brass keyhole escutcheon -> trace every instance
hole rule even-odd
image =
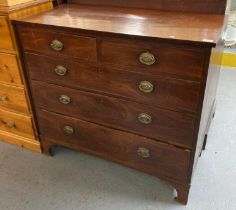
[[[145,113],[140,113],[142,114],[139,114],[138,118],[139,122],[141,122],[143,124],[148,124],[152,123],[152,117],[149,115]]]
[[[74,133],[74,129],[70,126],[65,126],[64,128],[64,132],[69,135],[73,134]]]
[[[150,153],[149,149],[143,147],[139,147],[137,151],[137,153],[140,157],[145,158],[149,158],[151,154]]]
[[[153,84],[151,82],[147,81],[141,81],[139,85],[139,89],[140,91],[145,93],[149,93],[153,92],[154,88]]]
[[[57,75],[62,76],[63,76],[67,74],[67,69],[65,67],[61,65],[57,65],[54,70]]]
[[[50,45],[53,50],[58,51],[62,51],[64,47],[62,42],[61,41],[54,39],[56,40],[51,41],[51,44]]]
[[[148,52],[144,52],[140,54],[139,59],[140,62],[145,65],[150,65],[154,64],[156,60],[154,55],[152,53]]]
[[[71,98],[69,96],[65,95],[61,95],[59,98],[59,101],[63,104],[69,104],[71,102]]]

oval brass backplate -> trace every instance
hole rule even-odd
[[[152,123],[152,117],[149,115],[145,113],[140,113],[142,114],[139,114],[138,118],[139,122],[143,123],[144,124],[148,124]]]
[[[67,74],[67,69],[65,67],[61,65],[57,65],[54,70],[57,75],[62,76],[63,76]]]
[[[150,153],[149,149],[143,147],[139,147],[137,151],[137,153],[140,157],[145,158],[149,158],[151,154]]]
[[[153,92],[154,88],[154,86],[151,82],[147,81],[141,81],[139,85],[139,89],[140,91],[145,93],[149,93]]]
[[[153,65],[156,61],[155,57],[152,53],[148,52],[144,52],[140,54],[139,59],[140,62],[145,65]]]
[[[64,47],[63,43],[61,41],[54,39],[56,40],[52,40],[50,45],[53,50],[58,51],[62,51]]]
[[[74,129],[70,126],[66,126],[65,125],[64,130],[65,133],[70,135],[74,133]]]
[[[59,98],[59,101],[63,104],[69,104],[71,102],[71,98],[69,96],[65,95],[61,95]]]

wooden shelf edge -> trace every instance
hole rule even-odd
[[[7,132],[1,131],[0,132],[0,140],[8,143],[16,145],[20,147],[34,151],[39,153],[43,152],[41,150],[40,143],[37,141],[33,139],[31,139],[16,135]]]

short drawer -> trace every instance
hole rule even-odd
[[[96,91],[114,96],[121,97],[125,99],[154,106],[180,111],[198,112],[198,105],[200,88],[200,84],[197,82],[187,81],[179,79],[168,78],[155,75],[145,75],[138,73],[126,71],[120,71],[116,69],[103,67],[99,69],[96,67],[83,64],[67,60],[68,59],[55,59],[43,56],[30,54],[26,54],[27,69],[30,75],[31,79],[43,81],[75,88],[83,88],[89,90]]]
[[[17,58],[16,55],[3,53],[0,53],[0,82],[8,83],[11,84],[15,85],[18,84],[22,84],[21,76],[20,75],[20,70],[18,64]]]
[[[18,114],[0,109],[0,130],[1,130],[12,133],[13,134],[33,139],[35,138],[34,133],[32,122],[32,118],[28,116],[24,115]]]
[[[116,65],[126,69],[129,71],[138,72],[146,74],[150,74],[154,75],[159,74],[178,77],[191,80],[200,80],[202,75],[204,62],[204,58],[205,54],[203,50],[198,48],[194,48],[181,46],[173,44],[156,43],[155,41],[150,42],[132,41],[128,41],[121,39],[117,40],[101,40],[101,59],[102,63],[109,65]]]
[[[11,37],[10,30],[8,25],[7,20],[5,16],[0,16],[0,49],[4,49],[11,50],[15,47],[13,47],[13,43]]]
[[[152,138],[172,143],[190,148],[192,147],[192,143],[195,123],[195,119],[188,115],[162,109],[155,108],[136,103],[114,98],[67,88],[54,85],[49,85],[33,82],[32,85],[34,102],[36,106],[41,107],[47,110],[67,115],[114,128],[124,130]]]
[[[126,165],[153,175],[165,176],[180,181],[187,181],[190,157],[190,152],[162,143],[156,142],[146,138],[136,135],[112,129],[92,123],[87,122],[40,110],[37,110],[37,114],[38,118],[40,135],[41,140],[46,139],[50,139],[54,141],[56,145],[60,145],[83,151]]]
[[[20,40],[24,50],[29,50],[42,53],[49,55],[55,56],[60,55],[64,56],[73,57],[80,61],[94,62],[95,64],[97,61],[97,51],[96,38],[77,36],[77,35],[62,33],[55,31],[51,31],[35,29],[33,28],[23,27],[19,29]]]
[[[2,107],[10,110],[22,113],[29,113],[29,109],[28,109],[26,96],[24,90],[24,88],[13,86],[2,84],[0,84],[0,108]]]

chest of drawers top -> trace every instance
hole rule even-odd
[[[196,44],[204,44],[210,46],[215,46],[219,39],[224,29],[223,28],[225,21],[225,16],[218,14],[204,14],[194,13],[172,12],[165,11],[129,8],[121,8],[101,6],[94,6],[71,4],[63,4],[52,10],[20,20],[20,23],[25,23],[38,24],[48,26],[56,26],[71,29],[77,29],[81,31],[91,32],[91,36],[94,33],[111,34],[114,38],[114,35],[120,36],[124,35],[128,35],[140,37],[166,39],[172,42],[178,42]]]

